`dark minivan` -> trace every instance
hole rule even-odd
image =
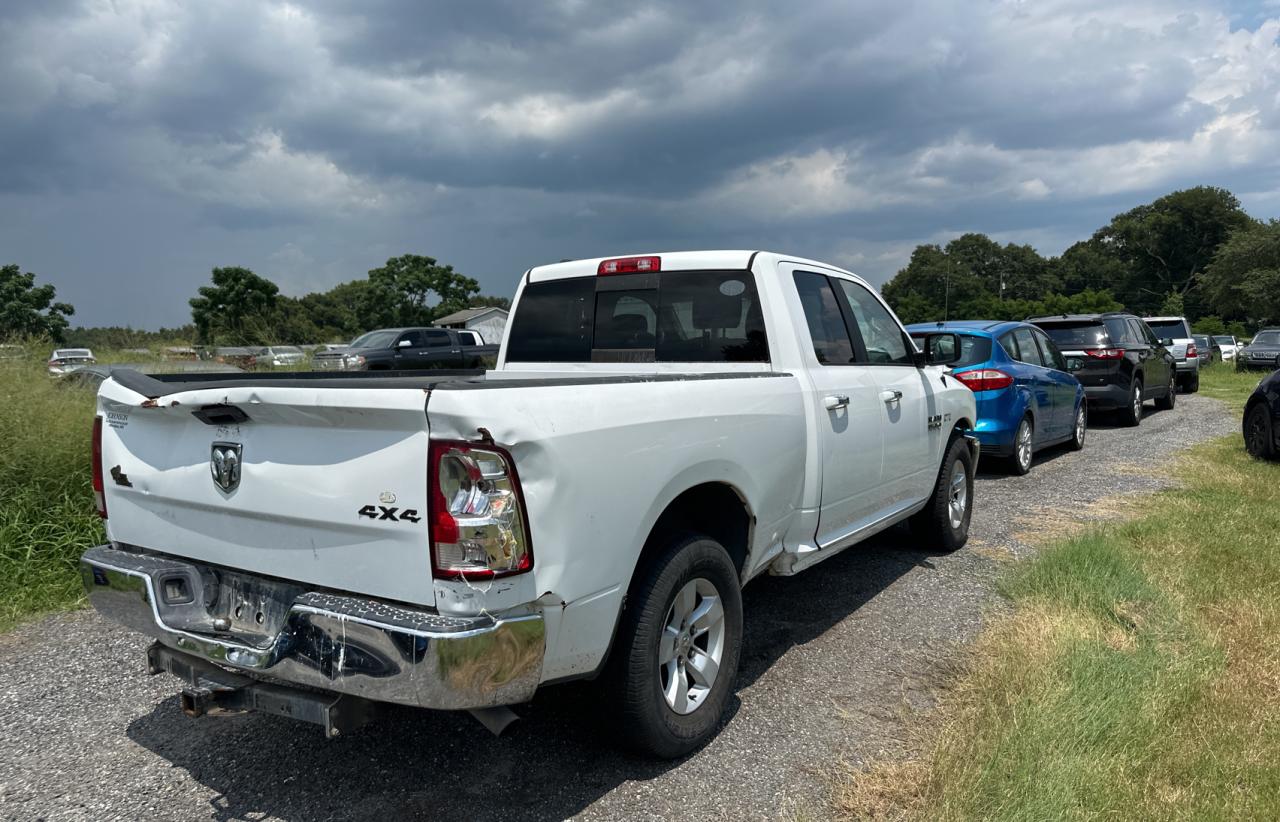
[[[1062,351],[1069,370],[1084,387],[1090,411],[1117,411],[1125,424],[1136,426],[1141,422],[1143,401],[1154,398],[1159,409],[1172,409],[1176,401],[1176,359],[1140,318],[1128,313],[1110,312],[1100,314],[1085,314],[1030,318],[1029,322],[1043,329]]]

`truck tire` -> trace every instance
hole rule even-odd
[[[1086,403],[1082,402],[1076,413],[1072,436],[1068,443],[1070,450],[1075,451],[1079,451],[1083,449],[1087,432],[1087,408]]]
[[[1198,392],[1200,385],[1200,377],[1198,371],[1189,379],[1188,379],[1183,387],[1184,391],[1189,394]]]
[[[1121,421],[1125,426],[1134,427],[1140,425],[1142,417],[1142,380],[1136,376],[1132,381],[1129,401],[1127,407],[1120,410]]]
[[[682,534],[668,538],[668,546],[659,556],[638,570],[638,579],[625,603],[610,664],[613,696],[619,720],[613,727],[633,749],[664,759],[679,758],[706,743],[717,730],[738,670],[743,628],[741,590],[737,570],[724,547],[706,535]]]
[[[973,506],[974,470],[972,455],[964,438],[957,436],[948,444],[933,492],[925,508],[913,516],[910,522],[913,533],[923,543],[921,547],[927,550],[956,551],[966,544]]]

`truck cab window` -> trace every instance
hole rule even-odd
[[[836,281],[846,300],[846,304],[861,335],[865,350],[868,363],[914,365],[913,358],[906,342],[905,332],[889,312],[871,292],[857,283],[841,279]]]
[[[803,308],[815,355],[820,364],[828,365],[853,363],[855,359],[852,343],[835,294],[827,277],[816,273],[797,271],[793,277]]]

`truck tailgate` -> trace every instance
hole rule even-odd
[[[176,392],[151,400],[109,379],[99,394],[108,532],[112,540],[188,558],[323,587],[424,605],[434,605],[427,529],[426,468],[428,453],[427,396],[422,388],[364,388],[232,386]],[[239,461],[238,484],[228,466]]]

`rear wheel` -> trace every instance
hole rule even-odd
[[[1272,426],[1269,410],[1265,403],[1259,401],[1246,413],[1243,426],[1243,430],[1246,449],[1250,455],[1256,458],[1268,459],[1274,457],[1275,453]]]
[[[737,672],[743,629],[740,585],[737,570],[724,547],[706,536],[686,534],[670,538],[666,551],[638,572],[644,576],[629,596],[618,631],[618,643],[611,661],[614,697],[621,721],[613,726],[633,748],[665,759],[685,755],[708,741],[717,728]]]
[[[1142,381],[1136,377],[1132,382],[1128,406],[1121,410],[1121,418],[1123,423],[1128,426],[1138,426],[1142,418]]]
[[[1076,412],[1076,416],[1074,424],[1072,437],[1069,443],[1070,450],[1078,451],[1083,449],[1087,430],[1087,417],[1085,404],[1082,402]]]
[[[1173,410],[1176,404],[1177,392],[1177,383],[1176,378],[1171,377],[1167,390],[1164,396],[1156,400],[1156,405],[1157,409],[1166,411]]]
[[[1034,427],[1030,417],[1024,417],[1019,424],[1014,440],[1013,453],[1010,459],[1010,471],[1015,475],[1026,475],[1031,469],[1034,451],[1033,445],[1034,433]]]
[[[1184,386],[1184,391],[1187,393],[1195,393],[1199,392],[1200,382],[1198,370],[1189,380],[1187,380]]]
[[[926,507],[912,517],[911,526],[915,535],[926,544],[922,547],[951,552],[963,547],[967,539],[973,504],[973,460],[967,443],[963,437],[956,436],[949,444],[940,469],[934,490]]]

